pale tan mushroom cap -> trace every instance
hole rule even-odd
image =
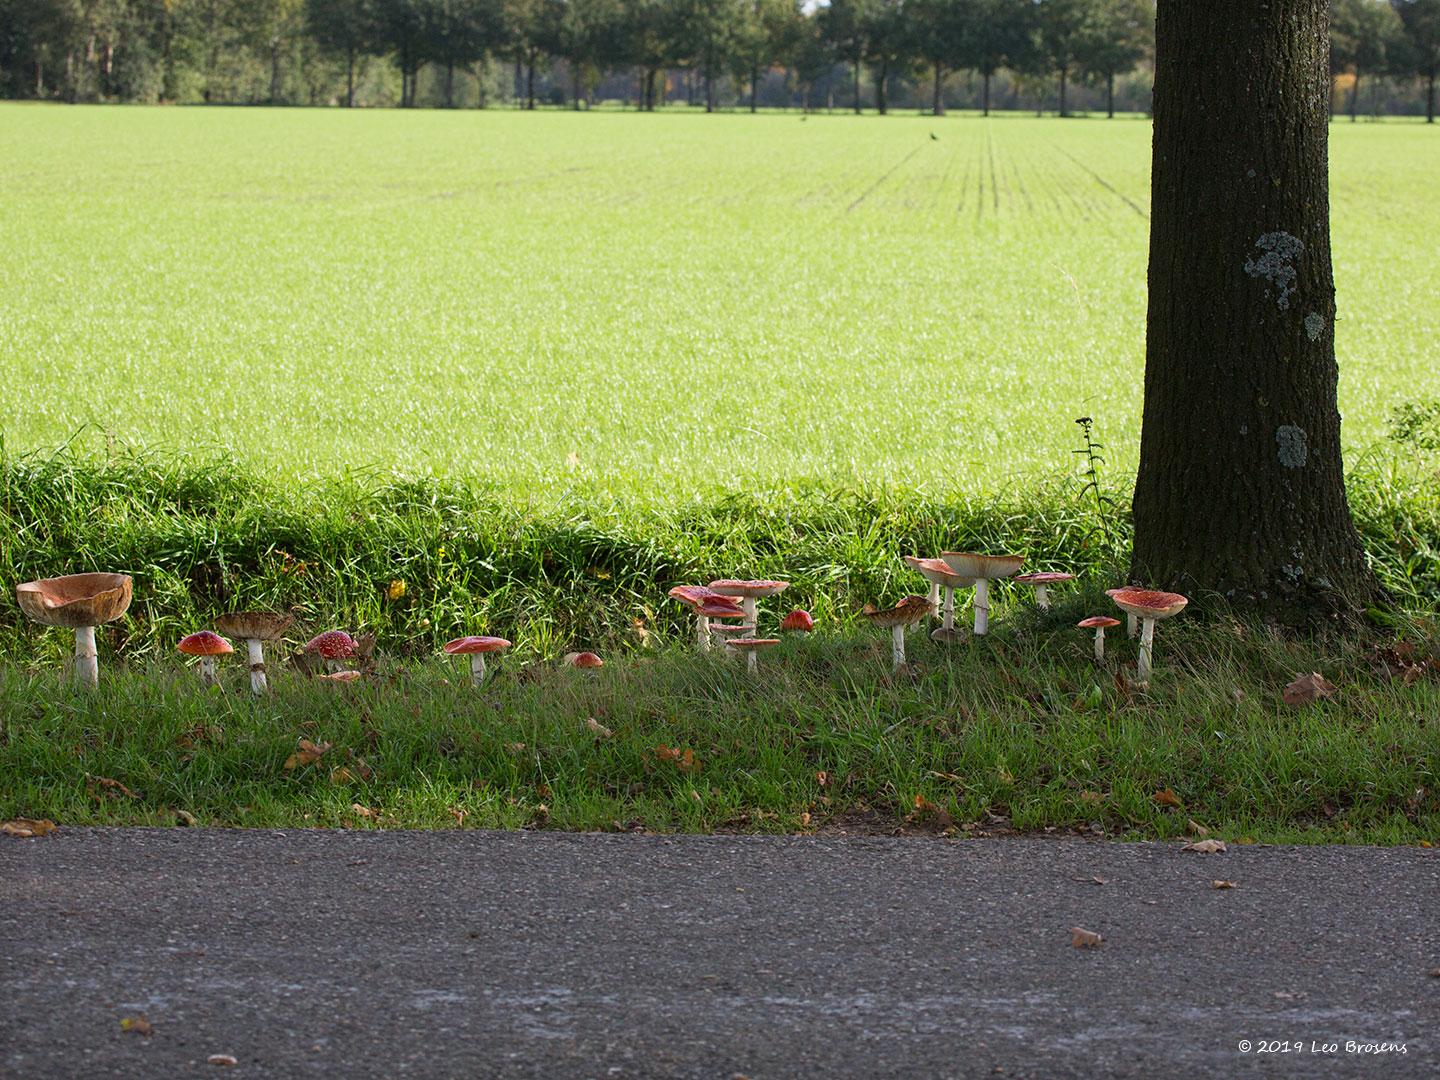
[[[778,594],[788,587],[788,582],[761,580],[747,580],[721,579],[710,583],[709,588],[714,592],[724,596],[764,598]]]
[[[224,615],[216,619],[215,624],[219,633],[241,640],[273,641],[280,639],[293,622],[293,616],[270,612],[248,611]]]
[[[1106,629],[1112,628],[1121,625],[1121,621],[1107,616],[1092,616],[1080,621],[1076,624],[1078,628],[1091,629],[1101,628]]]
[[[1010,577],[1018,573],[1025,559],[1021,556],[1013,555],[989,556],[980,554],[959,552],[943,552],[941,557],[954,573],[972,578],[990,580]]]
[[[722,635],[741,635],[752,634],[756,628],[753,624],[731,624],[715,622],[709,628],[711,632]]]
[[[511,646],[511,641],[498,637],[472,636],[452,640],[443,646],[444,653],[448,655],[471,655],[507,651]]]
[[[111,573],[87,573],[29,582],[16,586],[17,603],[29,618],[44,625],[67,628],[78,628],[103,624],[120,618],[130,606],[134,581],[127,575]]]
[[[1016,576],[1013,581],[1020,584],[1039,585],[1057,584],[1075,580],[1076,575],[1065,572],[1038,572]]]
[[[1107,591],[1107,595],[1124,611],[1137,617],[1159,620],[1167,619],[1179,613],[1188,605],[1188,599],[1182,595],[1160,591],[1137,588],[1122,588]]]
[[[943,559],[927,558],[912,556],[903,556],[904,561],[928,581],[935,583],[947,588],[968,588],[974,586],[975,578],[955,573]]]
[[[909,625],[922,620],[927,617],[931,610],[928,598],[920,596],[907,596],[890,609],[862,612],[863,616],[874,624],[883,628],[892,628],[899,625]]]

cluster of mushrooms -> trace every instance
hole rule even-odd
[[[979,637],[989,633],[989,583],[1006,578],[1033,587],[1037,607],[1049,610],[1049,587],[1075,579],[1073,574],[1047,571],[1016,576],[1024,561],[1022,556],[945,552],[939,558],[905,557],[905,562],[929,582],[929,594],[906,596],[891,608],[879,610],[868,604],[861,614],[868,622],[892,632],[892,663],[895,671],[905,668],[905,630],[933,615],[942,621],[930,636],[941,643],[960,639],[955,625],[955,591],[973,588],[973,633]],[[17,586],[17,600],[24,613],[36,623],[75,630],[75,671],[82,686],[95,687],[99,680],[94,628],[125,615],[133,595],[133,579],[120,573],[89,573],[30,582]],[[789,586],[784,581],[721,579],[706,585],[682,585],[671,589],[668,595],[691,608],[696,616],[697,645],[702,652],[718,646],[733,654],[745,654],[748,671],[758,671],[758,653],[781,642],[779,637],[759,637],[759,600],[776,596]],[[292,616],[266,612],[238,612],[216,619],[216,629],[189,634],[178,643],[179,652],[198,658],[200,679],[206,686],[215,684],[217,658],[235,652],[229,637],[246,643],[252,694],[261,695],[268,691],[263,647],[280,639],[292,623]],[[1127,616],[1129,637],[1139,636],[1137,679],[1142,685],[1150,680],[1155,624],[1181,612],[1189,601],[1179,594],[1130,587],[1109,590],[1107,594]],[[374,639],[358,641],[343,630],[329,630],[310,639],[303,650],[326,668],[317,678],[341,684],[361,678],[362,671],[342,666],[347,660],[366,659]],[[500,637],[470,636],[454,639],[443,646],[445,656],[469,657],[472,685],[479,687],[486,676],[486,656],[507,652],[512,642]],[[1077,626],[1095,631],[1094,654],[1098,663],[1105,659],[1105,631],[1120,625],[1119,619],[1092,615]],[[779,620],[780,633],[809,633],[815,627],[811,613],[796,608]],[[562,664],[589,672],[604,665],[594,652],[572,652],[563,657]]]

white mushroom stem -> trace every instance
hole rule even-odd
[[[931,581],[927,598],[932,612],[939,614],[941,598],[941,587],[939,581]]]
[[[262,640],[256,639],[246,639],[246,643],[250,670],[250,682],[252,693],[257,696],[265,694],[268,689],[268,684],[265,671]]]
[[[1097,662],[1103,662],[1105,655],[1105,626],[1096,627],[1094,649],[1094,657]]]
[[[479,687],[482,683],[486,673],[486,667],[485,658],[483,653],[472,653],[470,661],[472,681],[472,686]]]
[[[1152,652],[1155,623],[1154,618],[1143,618],[1140,636],[1140,642],[1137,666],[1137,681],[1141,683],[1148,683],[1150,677],[1152,664]]]
[[[341,670],[342,665],[338,659],[324,659],[324,665],[327,673],[333,674]]]
[[[1133,613],[1127,612],[1127,636],[1131,638],[1135,637],[1137,633],[1138,623],[1138,617]]]
[[[1047,586],[1043,584],[1035,584],[1034,589],[1035,597],[1037,608],[1042,611],[1048,611],[1050,607]]]
[[[747,672],[753,674],[758,672],[758,663],[757,650],[753,648],[745,650],[746,656]]]
[[[756,596],[746,596],[741,598],[742,602],[741,604],[745,617],[745,621],[750,624],[758,627],[758,608]]]
[[[81,686],[92,689],[98,686],[98,665],[95,634],[95,627],[78,627],[75,632],[75,656],[76,676]]]
[[[709,651],[711,647],[711,627],[709,617],[702,614],[697,614],[697,625],[698,645],[701,652]]]
[[[892,670],[901,671],[906,665],[905,648],[905,624],[896,624],[892,629]]]
[[[989,598],[989,580],[985,578],[978,578],[975,584],[974,613],[974,633],[978,636],[988,634]]]
[[[948,587],[945,590],[943,612],[942,626],[947,631],[953,631],[954,625],[954,599],[955,589]]]
[[[216,681],[216,662],[214,656],[203,656],[200,658],[199,671],[200,679],[203,686],[208,687],[215,685]]]

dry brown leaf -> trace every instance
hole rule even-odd
[[[587,717],[585,723],[587,727],[597,738],[604,739],[612,738],[614,733],[611,729],[601,724],[592,717]]]
[[[355,776],[347,767],[341,766],[332,770],[329,775],[329,783],[337,785],[349,784],[355,782]]]
[[[153,1035],[154,1031],[153,1025],[149,1022],[145,1014],[141,1013],[137,1016],[126,1017],[121,1019],[120,1024],[122,1031],[138,1034],[147,1038]]]
[[[36,838],[45,836],[56,831],[57,827],[54,822],[48,819],[39,819],[17,818],[0,823],[0,834],[20,838]]]
[[[1154,802],[1161,806],[1172,807],[1177,809],[1183,806],[1183,802],[1171,788],[1167,787],[1157,792],[1153,796]]]
[[[1233,880],[1215,879],[1211,881],[1212,888],[1217,889],[1231,889],[1235,888],[1237,883]]]
[[[1103,936],[1096,932],[1076,926],[1070,928],[1072,946],[1076,948],[1095,948],[1101,946],[1104,940]]]
[[[1282,699],[1287,705],[1296,706],[1307,704],[1332,696],[1337,688],[1318,672],[1312,672],[1295,680],[1285,687],[1282,693]]]
[[[1098,806],[1104,803],[1105,797],[1102,793],[1090,790],[1082,790],[1079,795],[1079,798],[1082,803],[1092,806]]]
[[[320,759],[331,747],[330,743],[316,743],[301,737],[298,742],[298,750],[287,759],[283,766],[286,771],[312,764]]]
[[[86,774],[86,781],[93,795],[100,797],[102,793],[111,796],[138,799],[138,794],[119,781],[110,778],[93,776]]]
[[[1226,842],[1216,839],[1205,839],[1183,845],[1182,850],[1195,852],[1204,854],[1223,853],[1227,851]]]
[[[1192,819],[1187,820],[1187,830],[1193,835],[1203,838],[1209,836],[1209,829]]]
[[[468,816],[468,811],[457,807],[452,807],[447,810],[455,819],[458,826],[463,827],[463,823],[466,816]]]
[[[176,809],[175,813],[178,820],[181,825],[189,827],[194,827],[198,826],[198,821],[194,815],[188,811],[183,809]]]
[[[817,784],[822,788],[827,786],[829,782],[829,776],[826,770],[820,770],[815,773]],[[935,775],[943,775],[941,774],[932,774]]]
[[[214,1066],[227,1067],[232,1067],[238,1065],[238,1059],[232,1055],[226,1054],[212,1054],[207,1057],[207,1064]]]

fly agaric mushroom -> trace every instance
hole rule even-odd
[[[944,560],[904,555],[904,561],[930,583],[929,600],[934,611],[940,609],[940,591],[944,589],[944,600],[941,626],[931,636],[936,641],[953,641],[957,636],[954,627],[954,594],[956,589],[973,587],[976,583],[976,579],[955,573]]]
[[[709,588],[720,596],[730,598],[739,598],[747,622],[758,625],[757,599],[776,595],[788,587],[788,583],[779,581],[724,579],[710,582]]]
[[[1075,580],[1075,574],[1061,572],[1038,572],[1018,576],[1013,579],[1018,584],[1033,585],[1036,604],[1037,608],[1042,611],[1048,611],[1050,607],[1048,592],[1049,586]]]
[[[892,631],[892,669],[899,672],[906,665],[904,635],[907,627],[926,618],[932,610],[928,596],[911,595],[903,598],[893,607],[888,609],[863,611],[862,615],[873,624]]]
[[[280,639],[293,621],[292,616],[266,612],[251,611],[228,614],[216,619],[216,628],[223,635],[245,641],[247,648],[252,694],[263,695],[268,689],[263,651],[264,642],[273,642]]]
[[[978,637],[988,633],[989,611],[989,581],[1014,576],[1023,564],[1023,557],[1014,555],[988,556],[971,553],[943,552],[941,557],[955,574],[975,578],[974,623],[974,632]]]
[[[362,678],[362,671],[349,669],[317,676],[317,680],[339,684],[347,684]]]
[[[743,651],[746,656],[747,672],[754,674],[758,671],[757,654],[759,650],[781,644],[780,639],[776,638],[740,638],[728,640],[727,645],[728,649]]]
[[[443,650],[446,655],[470,656],[472,679],[472,685],[478,687],[482,684],[486,670],[485,655],[489,653],[503,653],[511,647],[511,642],[503,638],[482,636],[471,636],[452,640],[444,645]]]
[[[1093,616],[1080,621],[1077,625],[1078,628],[1095,630],[1094,657],[1097,662],[1103,662],[1105,654],[1105,630],[1121,625],[1119,620],[1106,616]]]
[[[814,631],[814,618],[809,612],[802,609],[795,609],[785,616],[780,625],[781,632],[791,633],[809,633]]]
[[[1139,621],[1137,616],[1127,611],[1126,615],[1127,637],[1133,638],[1137,635],[1139,626]],[[1118,588],[1114,589],[1106,590],[1106,595],[1113,598],[1119,593],[1126,590]]]
[[[319,634],[305,644],[304,652],[319,655],[324,661],[328,673],[334,673],[339,669],[340,661],[355,655],[359,647],[356,641],[344,630],[333,630]]]
[[[200,658],[199,671],[202,685],[208,687],[216,684],[216,657],[233,653],[233,647],[226,639],[211,631],[201,631],[188,635],[180,640],[176,648],[182,653]]]
[[[1172,617],[1182,611],[1188,604],[1188,599],[1182,595],[1160,591],[1135,588],[1112,590],[1108,594],[1120,608],[1128,614],[1139,618],[1141,623],[1139,655],[1137,665],[1137,682],[1148,683],[1151,667],[1154,629],[1156,622]]]
[[[95,640],[95,626],[121,618],[129,607],[133,591],[133,580],[127,575],[111,573],[86,573],[23,583],[16,587],[16,598],[20,607],[31,620],[44,625],[73,629],[75,633],[75,664],[78,681],[87,689],[98,686],[98,664]]]
[[[671,589],[667,595],[690,606],[697,614],[697,641],[700,651],[708,651],[711,645],[710,618],[743,617],[743,610],[733,601],[716,593],[704,586],[681,585]]]
[[[587,652],[573,652],[565,655],[562,659],[562,664],[573,668],[592,671],[603,666],[603,661],[596,653],[585,651]]]

